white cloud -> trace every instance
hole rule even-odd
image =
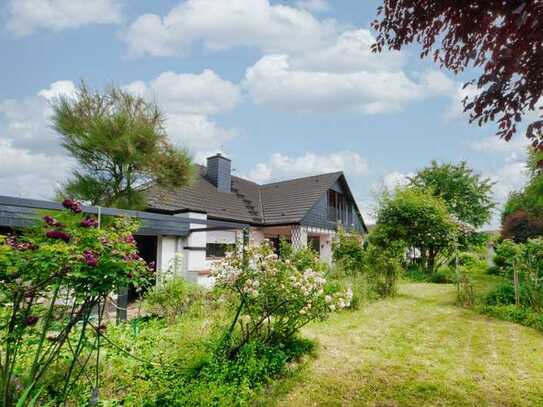
[[[177,74],[171,71],[162,73],[156,78],[150,81],[148,85],[141,81],[134,82],[126,86],[128,90],[154,101],[167,112],[173,114],[198,114],[207,115],[229,110],[236,106],[241,98],[238,86],[219,77],[214,71],[207,69],[200,74],[189,74],[185,73]]]
[[[285,179],[339,171],[344,171],[347,176],[365,176],[368,172],[368,161],[357,153],[348,151],[340,151],[327,154],[320,154],[308,152],[302,156],[294,157],[279,153],[273,153],[268,162],[257,164],[247,177],[259,183],[263,183]]]
[[[443,71],[437,70],[426,70],[421,77],[421,81],[431,94],[436,94],[449,95],[457,90],[459,84],[453,80],[446,75]]]
[[[378,204],[374,201],[376,200],[366,199],[365,200],[357,201],[357,206],[358,206],[363,218],[366,225],[372,225],[376,224]]]
[[[395,189],[399,187],[403,187],[409,184],[410,180],[415,174],[411,172],[406,173],[402,173],[397,171],[394,171],[384,176],[382,183],[385,189],[389,191],[393,191]]]
[[[39,198],[51,198],[54,191],[66,177],[69,173],[72,163],[61,147],[59,137],[51,128],[50,120],[51,110],[49,100],[63,94],[72,95],[76,87],[69,81],[59,81],[51,84],[49,88],[39,91],[36,95],[19,100],[13,99],[0,100],[0,194]]]
[[[198,155],[203,148],[206,152],[212,149],[216,150],[225,142],[237,136],[237,131],[229,129],[223,129],[211,120],[208,116],[233,109],[241,101],[241,94],[238,86],[221,78],[211,70],[205,70],[200,74],[193,74],[165,72],[147,83],[140,81],[133,82],[125,86],[127,90],[144,97],[157,103],[166,115],[166,127],[169,137],[175,144],[189,147]]]
[[[327,0],[300,0],[296,2],[297,7],[303,9],[313,12],[323,12],[328,11],[332,8]]]
[[[508,154],[513,153],[525,155],[528,147],[530,144],[529,140],[519,133],[517,136],[508,141],[497,136],[493,135],[482,138],[468,143],[469,147],[474,150],[489,153],[506,153]]]
[[[22,148],[13,147],[9,141],[0,139],[0,194],[32,198],[52,198],[53,192],[67,176],[71,167],[71,161],[63,154],[47,154]]]
[[[191,151],[198,153],[202,150],[209,151],[213,150],[216,153],[220,148],[222,144],[238,136],[238,134],[236,130],[222,128],[204,115],[176,114],[170,114],[166,122],[166,127],[169,137],[173,144],[180,146],[188,147]]]
[[[445,119],[452,120],[462,118],[469,119],[469,113],[464,112],[463,102],[466,97],[470,99],[479,93],[475,86],[471,85],[464,87],[461,83],[457,83],[455,90],[450,93],[451,101],[449,106],[445,113]]]
[[[493,187],[493,194],[495,202],[498,204],[493,217],[490,223],[489,227],[494,230],[500,228],[500,218],[501,210],[511,192],[521,190],[527,182],[529,178],[526,165],[525,156],[519,156],[513,152],[504,162],[502,166],[487,172],[484,175],[496,183]]]
[[[397,51],[390,51],[386,50],[378,54],[371,52],[371,46],[375,41],[374,37],[368,29],[354,29],[343,32],[336,37],[333,42],[328,45],[318,49],[300,53],[292,56],[292,65],[294,68],[312,71],[321,71],[341,73],[350,73],[360,71],[397,71],[405,62],[403,55]]]
[[[257,163],[254,169],[249,172],[248,178],[253,181],[260,184],[269,182],[272,178],[273,175],[273,171],[271,167],[264,163]]]
[[[493,189],[496,200],[501,203],[505,202],[510,192],[518,190],[524,186],[528,180],[528,177],[526,173],[526,165],[524,161],[514,161],[508,163],[499,169],[494,173],[489,176],[496,184]]]
[[[401,110],[407,103],[433,95],[443,90],[435,86],[428,87],[427,74],[423,75],[419,83],[413,81],[402,71],[360,71],[349,73],[340,73],[294,69],[291,65],[289,55],[267,55],[247,70],[243,85],[251,98],[256,104],[263,105],[279,110],[306,112],[325,112],[343,110],[357,110],[370,114]]]
[[[308,50],[319,48],[337,33],[337,23],[332,20],[319,20],[306,10],[279,4],[273,5],[267,0],[231,0],[227,1],[203,0],[188,0],[175,7],[164,17],[153,14],[140,15],[121,36],[128,44],[130,54],[136,56],[148,55],[163,56],[188,53],[195,42],[202,42],[207,49],[220,50],[239,46],[254,47],[266,52],[284,52]]]
[[[57,135],[52,131],[50,122],[51,108],[49,103],[51,98],[61,95],[72,95],[75,89],[75,85],[70,81],[59,81],[51,84],[49,88],[42,90],[33,96],[22,99],[6,99],[0,100],[0,139],[9,140],[13,147],[27,148],[31,151],[50,152],[58,152],[60,148]]]
[[[76,88],[73,82],[68,80],[60,80],[62,81],[57,81],[51,84],[50,87],[39,92],[38,95],[50,101],[62,96],[66,96],[73,97],[76,92]]]
[[[121,22],[121,0],[10,0],[7,7],[8,17],[6,26],[8,30],[19,36],[28,35],[39,29],[48,29],[56,31],[92,24],[109,24]]]

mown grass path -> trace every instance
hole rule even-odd
[[[318,357],[307,362],[301,373],[285,381],[280,387],[277,404],[286,406],[449,406],[543,406],[543,334],[532,329],[482,316],[472,311],[453,306],[454,287],[449,285],[417,284],[403,284],[397,298],[376,302],[356,312],[345,312],[335,315],[327,322],[313,325],[303,332],[307,336],[316,339],[320,345]]]

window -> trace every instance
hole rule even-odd
[[[227,252],[232,251],[234,248],[234,244],[218,243],[207,243],[206,248],[206,257],[209,258],[224,258]]]
[[[347,204],[344,195],[333,190],[328,190],[328,220],[334,222],[345,224],[347,221]]]

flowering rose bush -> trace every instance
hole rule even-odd
[[[68,391],[71,379],[82,367],[75,363],[85,345],[96,332],[85,333],[85,329],[92,328],[91,313],[97,306],[103,312],[105,298],[116,290],[131,284],[139,288],[145,285],[150,276],[149,266],[139,257],[133,236],[138,226],[137,222],[125,218],[105,219],[100,228],[96,218],[84,215],[78,202],[66,199],[63,204],[67,209],[61,212],[44,215],[39,225],[18,236],[0,236],[0,305],[4,308],[0,315],[0,405],[7,406],[14,404],[14,396],[18,393],[17,388],[36,390],[44,373],[58,358],[75,329],[83,331],[78,337],[80,342],[73,349],[73,362],[66,376],[67,384],[64,391]],[[22,366],[32,360],[30,370]]]
[[[224,260],[216,265],[212,273],[215,278],[216,286],[234,293],[237,300],[236,314],[226,338],[231,341],[230,355],[235,354],[245,344],[255,338],[265,343],[283,342],[299,331],[301,327],[314,320],[324,320],[329,313],[349,306],[353,292],[334,292],[327,283],[324,272],[310,268],[299,268],[293,258],[279,258],[273,251],[269,243],[265,241],[262,246],[228,253]]]

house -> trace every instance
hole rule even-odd
[[[347,182],[342,172],[329,173],[261,185],[232,175],[231,161],[220,154],[207,158],[207,167],[200,166],[195,180],[190,186],[169,190],[151,184],[144,188],[148,205],[146,211],[136,211],[90,206],[83,206],[83,212],[103,216],[126,216],[138,218],[142,223],[136,235],[140,253],[145,260],[155,262],[160,273],[173,272],[195,282],[206,285],[213,283],[207,275],[212,263],[223,257],[226,251],[237,242],[254,245],[268,238],[277,248],[281,238],[291,242],[295,248],[311,246],[318,252],[322,261],[332,263],[332,239],[340,226],[351,232],[366,233],[367,229]],[[13,197],[0,196],[0,234],[34,225],[42,210],[61,210],[63,206],[55,202]]]
[[[161,243],[169,246],[167,257],[172,258],[175,252],[184,252],[183,268],[188,276],[203,275],[210,269],[211,263],[221,258],[231,245],[244,240],[250,245],[255,245],[267,238],[277,247],[281,238],[290,241],[295,248],[310,246],[319,253],[321,261],[332,263],[332,239],[340,226],[350,232],[367,233],[367,229],[343,172],[329,173],[260,185],[246,179],[232,175],[231,160],[220,154],[207,158],[207,167],[199,166],[196,178],[190,186],[174,189],[163,189],[156,185],[145,188],[149,212],[185,217],[192,221],[205,221],[207,226],[203,228],[194,227],[184,243],[171,241]],[[225,221],[227,225],[215,225]]]

